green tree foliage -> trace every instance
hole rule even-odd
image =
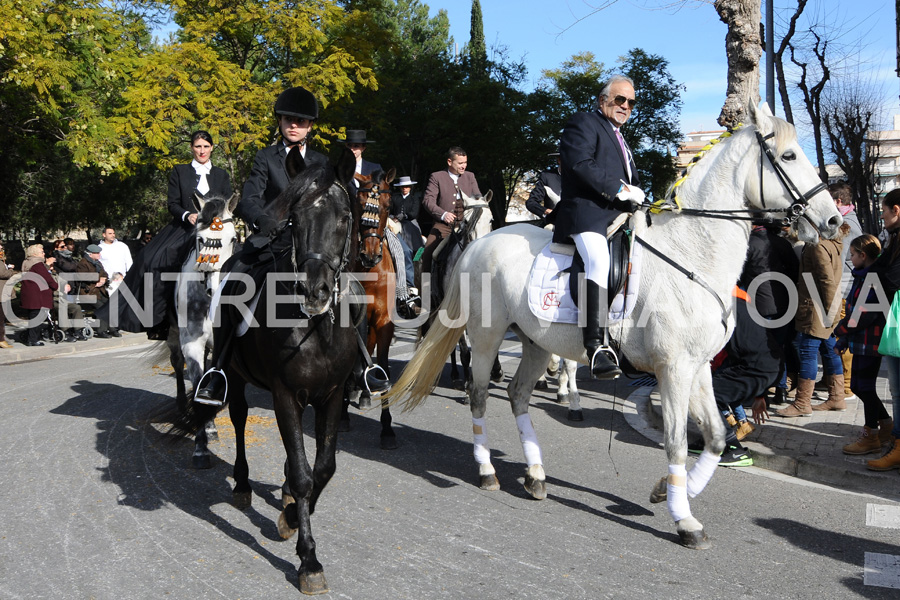
[[[188,134],[199,128],[210,130],[221,147],[213,159],[230,170],[235,188],[240,189],[255,150],[271,141],[275,132],[272,106],[277,93],[291,84],[309,87],[325,107],[377,86],[365,31],[373,29],[368,13],[348,8],[336,0],[299,3],[288,0],[120,0],[114,3],[97,0],[13,0],[0,4],[0,159],[6,167],[0,177],[0,190],[8,200],[0,210],[0,222],[6,231],[48,230],[85,225],[88,219],[127,227],[129,223],[155,221],[163,202],[165,172],[175,163],[189,160]],[[150,42],[147,24],[158,18],[161,10],[173,15],[179,29],[167,43],[155,45]],[[319,127],[326,145],[334,131],[325,112]],[[144,197],[156,198],[151,206],[140,206],[140,217],[128,209]],[[88,216],[86,197],[105,199]],[[57,211],[34,211],[33,206],[59,205]],[[80,205],[63,201],[66,195],[83,198]],[[91,181],[103,181],[103,193],[86,183]]]
[[[486,73],[487,61],[487,51],[484,37],[482,12],[479,0],[473,0],[471,9],[470,30],[470,40],[468,44],[468,52],[473,76],[479,77]]]

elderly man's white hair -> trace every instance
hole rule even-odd
[[[622,74],[613,74],[600,91],[595,101],[594,110],[600,109],[601,98],[606,98],[609,94],[611,86],[616,83],[621,82],[627,82],[634,88],[634,83],[632,79]]]

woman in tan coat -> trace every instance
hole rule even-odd
[[[849,226],[844,224],[835,239],[821,239],[818,244],[807,244],[801,253],[799,279],[797,283],[798,305],[795,321],[796,337],[794,343],[800,362],[799,380],[794,404],[774,414],[783,417],[811,416],[812,412],[811,400],[818,369],[818,355],[822,358],[824,375],[828,383],[829,397],[824,406],[832,410],[845,410],[843,371],[841,359],[834,349],[836,341],[833,332],[840,318],[842,259],[843,239],[849,231]]]

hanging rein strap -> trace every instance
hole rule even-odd
[[[720,306],[722,317],[722,325],[727,331],[727,318],[730,313],[730,311],[719,296],[700,276],[693,272],[689,271],[671,259],[659,250],[652,246],[642,238],[635,236],[635,240],[653,254],[683,274],[690,280],[698,284],[708,291],[716,300]]]

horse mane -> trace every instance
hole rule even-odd
[[[325,194],[335,181],[335,175],[333,169],[327,166],[320,166],[316,165],[305,169],[292,179],[288,187],[267,207],[265,212],[280,221],[285,219],[299,202],[309,204]],[[315,188],[310,190],[311,185]]]
[[[224,213],[228,202],[228,198],[216,197],[206,198],[206,202],[198,216],[196,226],[198,230],[209,226],[212,222],[214,218]]]

